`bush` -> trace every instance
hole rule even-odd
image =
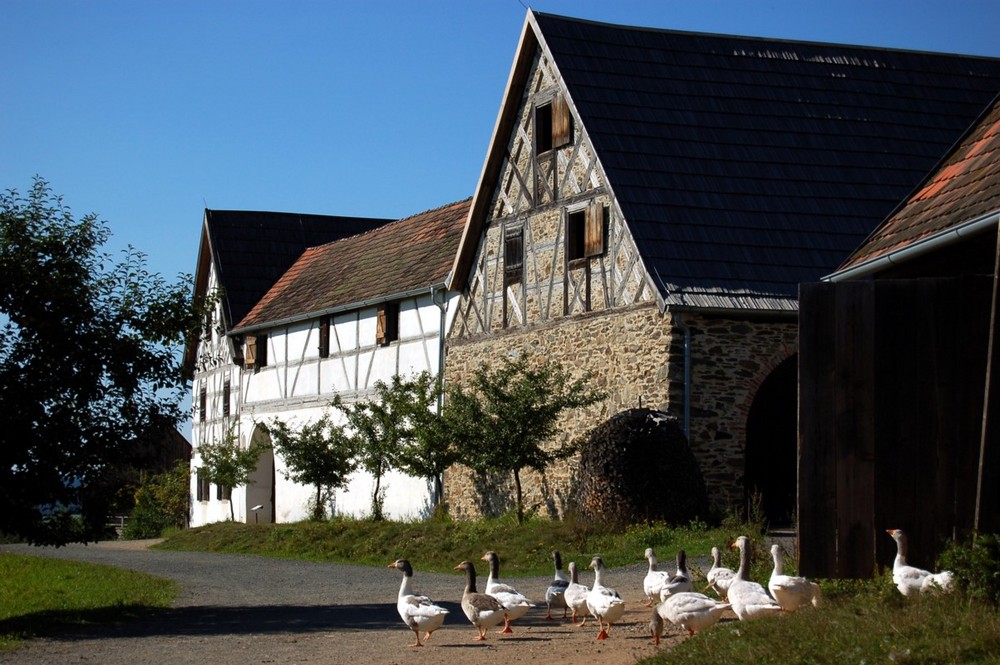
[[[977,537],[973,543],[952,543],[941,555],[941,567],[950,570],[955,574],[957,585],[971,597],[1000,607],[1000,534],[984,534]]]
[[[187,460],[179,460],[172,470],[148,477],[135,492],[135,506],[122,532],[122,539],[140,539],[160,537],[163,531],[169,527],[181,528],[186,526],[188,521],[190,472]]]
[[[626,524],[647,521],[660,521],[675,525],[708,518],[709,504],[703,477],[677,419],[664,413],[647,409],[634,409],[618,414],[595,429],[581,448],[580,475],[578,502],[581,515],[587,519],[609,523]]]

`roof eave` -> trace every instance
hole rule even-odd
[[[966,238],[1000,224],[1000,209],[957,225],[902,247],[823,277],[822,281],[834,282],[865,278],[889,267],[909,261],[941,248],[948,246]]]
[[[397,293],[382,295],[363,300],[314,311],[301,313],[280,319],[262,322],[245,326],[238,326],[227,333],[231,336],[236,336],[294,324],[326,316],[330,316],[349,311],[357,310],[383,303],[398,301],[429,294],[433,297],[434,293],[444,290],[449,290],[445,281],[426,286],[420,287]]]

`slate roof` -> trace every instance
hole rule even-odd
[[[372,231],[306,250],[232,331],[238,333],[272,326],[422,293],[429,293],[431,287],[442,287],[448,275],[468,213],[470,198],[393,222]]]
[[[956,146],[922,184],[840,267],[838,274],[867,271],[885,263],[885,257],[909,250],[913,253],[951,232],[972,232],[978,228],[997,228],[997,215],[1000,210],[1000,97],[997,97]]]
[[[531,61],[522,51],[534,52],[538,39],[548,50],[595,151],[665,306],[795,310],[798,283],[817,280],[837,267],[919,182],[1000,89],[1000,59],[619,26],[530,12],[501,114],[514,115]],[[469,225],[482,224],[511,127],[500,117]],[[465,278],[474,249],[463,244],[455,269],[457,279]]]
[[[224,289],[223,304],[226,329],[243,319],[260,298],[270,289],[306,248],[373,229],[393,220],[274,212],[222,210],[205,209],[204,223],[210,251]]]

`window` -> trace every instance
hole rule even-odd
[[[230,380],[226,379],[224,383],[223,392],[223,403],[222,405],[223,417],[229,417],[230,415],[231,387]]]
[[[324,318],[320,321],[319,330],[319,358],[328,358],[330,353],[330,322],[329,318]]]
[[[267,365],[267,334],[259,334],[257,335],[247,335],[245,342],[244,365],[245,369],[251,369],[263,367]]]
[[[398,303],[385,303],[378,311],[377,318],[376,343],[380,346],[387,346],[392,342],[398,340],[399,334],[399,327],[398,323],[399,315],[399,307]]]
[[[535,111],[535,141],[536,155],[573,143],[573,124],[568,105],[561,95],[555,95],[550,101],[536,105]]]
[[[505,285],[517,282],[521,280],[523,272],[523,239],[524,233],[523,226],[519,226],[515,228],[509,228],[505,230],[504,241],[504,275]]]
[[[210,496],[210,485],[208,480],[207,473],[204,469],[199,468],[197,474],[196,501],[208,501]]]
[[[605,238],[608,215],[608,206],[592,201],[587,207],[567,213],[566,222],[566,260],[570,262],[600,255],[604,253]]]
[[[200,389],[199,396],[199,416],[201,423],[207,420],[207,387],[203,384]]]
[[[217,485],[216,488],[216,499],[229,501],[231,498],[232,488],[227,486]]]

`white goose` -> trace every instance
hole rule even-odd
[[[811,603],[815,607],[819,607],[821,594],[819,585],[801,576],[792,576],[783,574],[783,566],[781,546],[776,543],[771,546],[771,552],[774,562],[774,567],[768,583],[768,589],[773,597],[781,606],[784,611],[795,611],[802,605]]]
[[[663,620],[668,621],[686,630],[690,636],[714,625],[726,610],[730,608],[730,604],[716,600],[698,592],[680,592],[670,596],[653,610],[653,618],[650,624],[654,644],[659,644],[659,637],[663,629]]]
[[[495,597],[504,607],[506,611],[504,622],[504,627],[499,633],[512,633],[511,622],[525,615],[534,605],[529,599],[512,586],[503,583],[499,581],[500,562],[499,557],[495,551],[487,551],[481,559],[489,563],[490,571],[485,588],[486,593]]]
[[[454,568],[458,570],[464,570],[467,575],[467,581],[462,597],[461,604],[463,611],[471,623],[477,628],[478,634],[477,640],[481,641],[486,640],[486,634],[489,628],[498,624],[505,616],[505,607],[492,595],[477,592],[476,583],[476,571],[473,563],[469,561],[463,561]]]
[[[433,632],[441,627],[449,610],[435,604],[429,597],[415,594],[412,589],[413,568],[407,559],[400,559],[388,564],[388,568],[394,568],[401,571],[403,575],[402,582],[398,594],[397,609],[403,621],[414,633],[416,637],[415,643],[409,646],[419,647],[423,646],[420,640],[420,632],[425,631],[424,639],[428,640]]]
[[[667,580],[662,586],[660,590],[659,597],[661,601],[665,600],[672,595],[685,592],[691,592],[693,588],[691,577],[687,569],[686,562],[686,552],[682,549],[677,552],[677,572]]]
[[[562,569],[562,561],[560,552],[553,549],[552,554],[555,571],[553,580],[546,590],[547,613],[546,620],[552,620],[551,611],[553,607],[563,607],[563,619],[565,619],[568,606],[565,597],[565,593],[566,589],[570,583],[570,579]]]
[[[712,566],[706,575],[706,580],[709,586],[718,594],[721,599],[726,600],[729,587],[734,576],[735,572],[729,568],[721,566],[721,554],[719,548],[712,546],[711,551],[713,562]]]
[[[579,613],[583,618],[582,622],[576,625],[581,627],[585,625],[588,611],[587,600],[590,590],[588,586],[578,583],[577,576],[577,570],[575,562],[569,562],[568,567],[570,578],[570,582],[565,591],[564,595],[567,605],[572,612],[572,620],[575,624]]]
[[[603,585],[602,575],[605,569],[602,558],[594,555],[589,567],[594,569],[595,573],[594,585],[587,597],[587,604],[589,612],[599,621],[600,629],[597,640],[605,640],[608,636],[608,632],[613,624],[620,619],[624,613],[625,605],[624,601],[615,589]]]
[[[647,546],[644,555],[648,562],[648,570],[643,581],[643,590],[646,596],[645,606],[652,606],[660,596],[660,592],[664,584],[668,581],[670,576],[668,572],[658,570],[656,557],[653,548]]]
[[[900,529],[889,529],[885,531],[896,541],[897,551],[893,566],[893,581],[902,595],[907,596],[916,595],[927,592],[950,592],[953,588],[954,576],[951,571],[942,571],[938,573],[933,573],[907,564],[908,548],[908,540],[906,534]]]
[[[739,536],[731,546],[740,549],[740,566],[733,579],[728,591],[728,600],[733,610],[741,621],[745,621],[780,612],[782,607],[773,599],[769,595],[762,585],[749,580],[750,557],[749,540],[748,536]]]

